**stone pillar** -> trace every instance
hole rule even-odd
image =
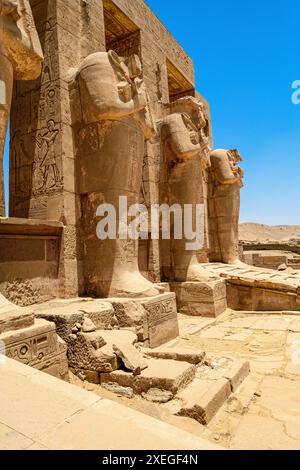
[[[76,144],[77,173],[82,212],[81,225],[84,248],[84,269],[85,291],[101,297],[137,297],[157,295],[159,291],[146,279],[140,274],[138,266],[138,241],[130,238],[122,239],[118,230],[119,220],[118,214],[120,206],[119,196],[127,197],[128,207],[139,203],[143,166],[145,140],[150,140],[155,130],[148,105],[148,101],[143,79],[141,63],[137,56],[130,56],[124,63],[114,51],[108,53],[98,53],[88,56],[81,64],[75,75],[72,93],[72,108],[74,112],[74,137]],[[101,203],[110,204],[117,215],[117,229],[115,233],[116,239],[100,240],[96,233],[97,223],[101,220],[96,218],[97,208]]]
[[[12,94],[13,76],[13,67],[11,63],[7,57],[4,48],[0,46],[0,216],[5,216],[5,204],[4,185],[3,162],[4,151],[8,120],[10,110]]]
[[[76,69],[83,58],[92,53],[105,50],[105,37],[102,0],[93,1],[69,0],[30,0],[32,11],[44,53],[44,62],[41,77],[37,80],[26,84],[18,82],[14,89],[11,119],[10,174],[10,215],[16,217],[59,221],[64,224],[60,255],[59,280],[59,296],[64,297],[74,297],[84,293],[82,274],[82,258],[81,241],[78,235],[78,222],[80,215],[80,201],[76,186],[75,169],[75,160],[70,103],[69,78],[71,69]]]
[[[185,237],[179,240],[172,238],[170,246],[171,256],[171,262],[173,266],[173,274],[170,273],[170,269],[165,270],[164,274],[167,278],[182,282],[191,281],[206,281],[210,279],[200,266],[198,260],[198,251],[207,251],[206,202],[206,182],[202,176],[210,164],[209,157],[209,147],[201,131],[206,123],[202,111],[201,103],[193,97],[187,97],[178,100],[170,105],[170,114],[162,121],[161,130],[162,155],[168,169],[167,173],[161,182],[161,202],[166,202],[170,205],[179,204],[183,212],[185,204],[193,205],[193,231],[201,230],[202,249],[187,250],[187,244],[192,242]],[[196,223],[196,206],[202,205],[202,224]]]
[[[32,80],[38,77],[41,71],[41,64],[43,57],[40,45],[35,28],[29,3],[27,0],[0,0],[0,217],[5,215],[4,185],[3,164],[3,158],[8,119],[11,106],[13,80]]]
[[[237,164],[243,160],[237,150],[224,150],[220,149],[211,153],[210,189],[209,212],[211,248],[210,261],[221,262],[228,264],[235,264],[239,262],[239,238],[238,234],[239,224],[240,202],[240,190],[243,186],[243,172]]]

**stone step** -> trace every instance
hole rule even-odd
[[[144,354],[148,357],[159,359],[163,359],[167,360],[168,359],[177,361],[181,361],[196,365],[202,363],[206,355],[204,351],[200,351],[196,349],[192,349],[175,347],[157,347],[159,348],[151,349],[143,348],[142,350]]]
[[[237,361],[224,362],[224,366],[212,368],[206,367],[198,369],[197,374],[197,378],[185,389],[178,393],[177,398],[181,401],[180,409],[176,411],[176,415],[188,417],[192,418],[205,425],[208,424],[229,397],[232,392],[235,392],[250,372],[250,365],[247,361],[235,360]]]
[[[192,418],[204,425],[208,424],[217,412],[229,397],[231,393],[231,388],[229,380],[224,378],[213,381],[196,379],[184,390],[180,392],[177,396],[182,403],[180,410],[175,415]]]
[[[148,368],[142,371],[140,375],[135,376],[134,374],[119,370],[109,373],[104,373],[100,375],[100,383],[116,383],[123,387],[129,387],[133,389],[135,393],[142,394],[153,388],[169,391],[176,395],[176,393],[186,387],[195,377],[196,367],[186,362],[170,360],[154,359],[148,359]]]
[[[0,437],[0,448],[18,450],[30,449],[67,450],[104,450],[106,454],[109,450],[134,450],[145,449],[154,451],[162,449],[171,450],[222,450],[219,447],[203,439],[171,425],[109,400],[101,398],[95,394],[66,383],[11,360],[0,366],[0,394],[1,398],[0,415],[1,428]]]

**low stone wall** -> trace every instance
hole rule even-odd
[[[52,298],[59,296],[59,270],[60,248],[63,226],[60,222],[52,222],[29,219],[0,218],[0,292],[8,299],[14,303],[21,306],[26,306],[46,301]]]
[[[281,242],[277,242],[273,241],[275,242],[264,243],[246,242],[240,242],[240,246],[243,252],[260,250],[273,251],[279,250],[282,251],[289,251],[295,253],[300,254],[300,241],[294,242],[292,241],[288,243]]]
[[[281,251],[277,250],[275,251],[261,250],[259,251],[246,251],[241,258],[244,263],[258,267],[263,268],[277,270],[281,266],[285,264],[287,268],[291,268],[296,270],[300,270],[300,255],[287,251]]]

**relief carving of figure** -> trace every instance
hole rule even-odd
[[[210,228],[210,244],[211,248],[210,261],[221,262],[228,264],[235,264],[239,263],[239,241],[238,230],[240,206],[240,191],[243,186],[243,178],[244,174],[239,165],[242,159],[238,150],[226,150],[221,149],[211,152],[210,189],[209,214]]]
[[[17,131],[11,139],[11,154],[12,170],[15,174],[14,183],[14,193],[22,197],[22,196],[27,195],[30,190],[31,185],[32,169],[32,163],[30,155],[26,148],[25,141],[27,136],[22,136],[20,131]]]
[[[77,92],[73,97],[73,111],[78,105],[78,97],[81,104],[82,120],[78,119],[74,126],[77,151],[77,167],[79,190],[81,196],[82,224],[84,251],[84,279],[87,293],[103,297],[112,296],[139,297],[156,295],[160,293],[159,289],[141,275],[138,265],[138,240],[127,240],[115,239],[99,240],[96,236],[96,227],[99,220],[96,216],[97,206],[102,203],[112,204],[118,214],[120,196],[128,196],[128,206],[139,203],[142,180],[143,160],[145,148],[145,141],[153,136],[155,129],[148,104],[148,98],[143,79],[143,73],[139,57],[134,55],[123,60],[115,53],[111,51],[92,54],[84,59],[77,72],[72,85]]]
[[[41,190],[48,188],[52,188],[60,185],[60,173],[57,165],[55,151],[55,140],[59,132],[59,130],[55,128],[55,123],[53,120],[49,120],[47,124],[47,130],[39,135],[39,136],[36,140],[39,148],[40,148],[38,168],[37,169],[41,172],[42,178],[42,186],[38,189]],[[51,185],[49,187],[49,178],[51,175],[51,171],[53,180]]]
[[[31,80],[35,79],[40,75],[43,56],[38,36],[35,28],[31,10],[29,0],[0,0],[0,215],[4,215],[5,211],[4,196],[3,169],[3,157],[8,118],[10,111],[12,95],[13,80]]]

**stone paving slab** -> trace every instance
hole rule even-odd
[[[170,347],[164,346],[166,347],[162,347],[151,349],[143,348],[143,352],[149,357],[160,359],[167,359],[186,362],[194,365],[199,364],[204,360],[205,356],[205,352],[196,349],[186,348]]]

